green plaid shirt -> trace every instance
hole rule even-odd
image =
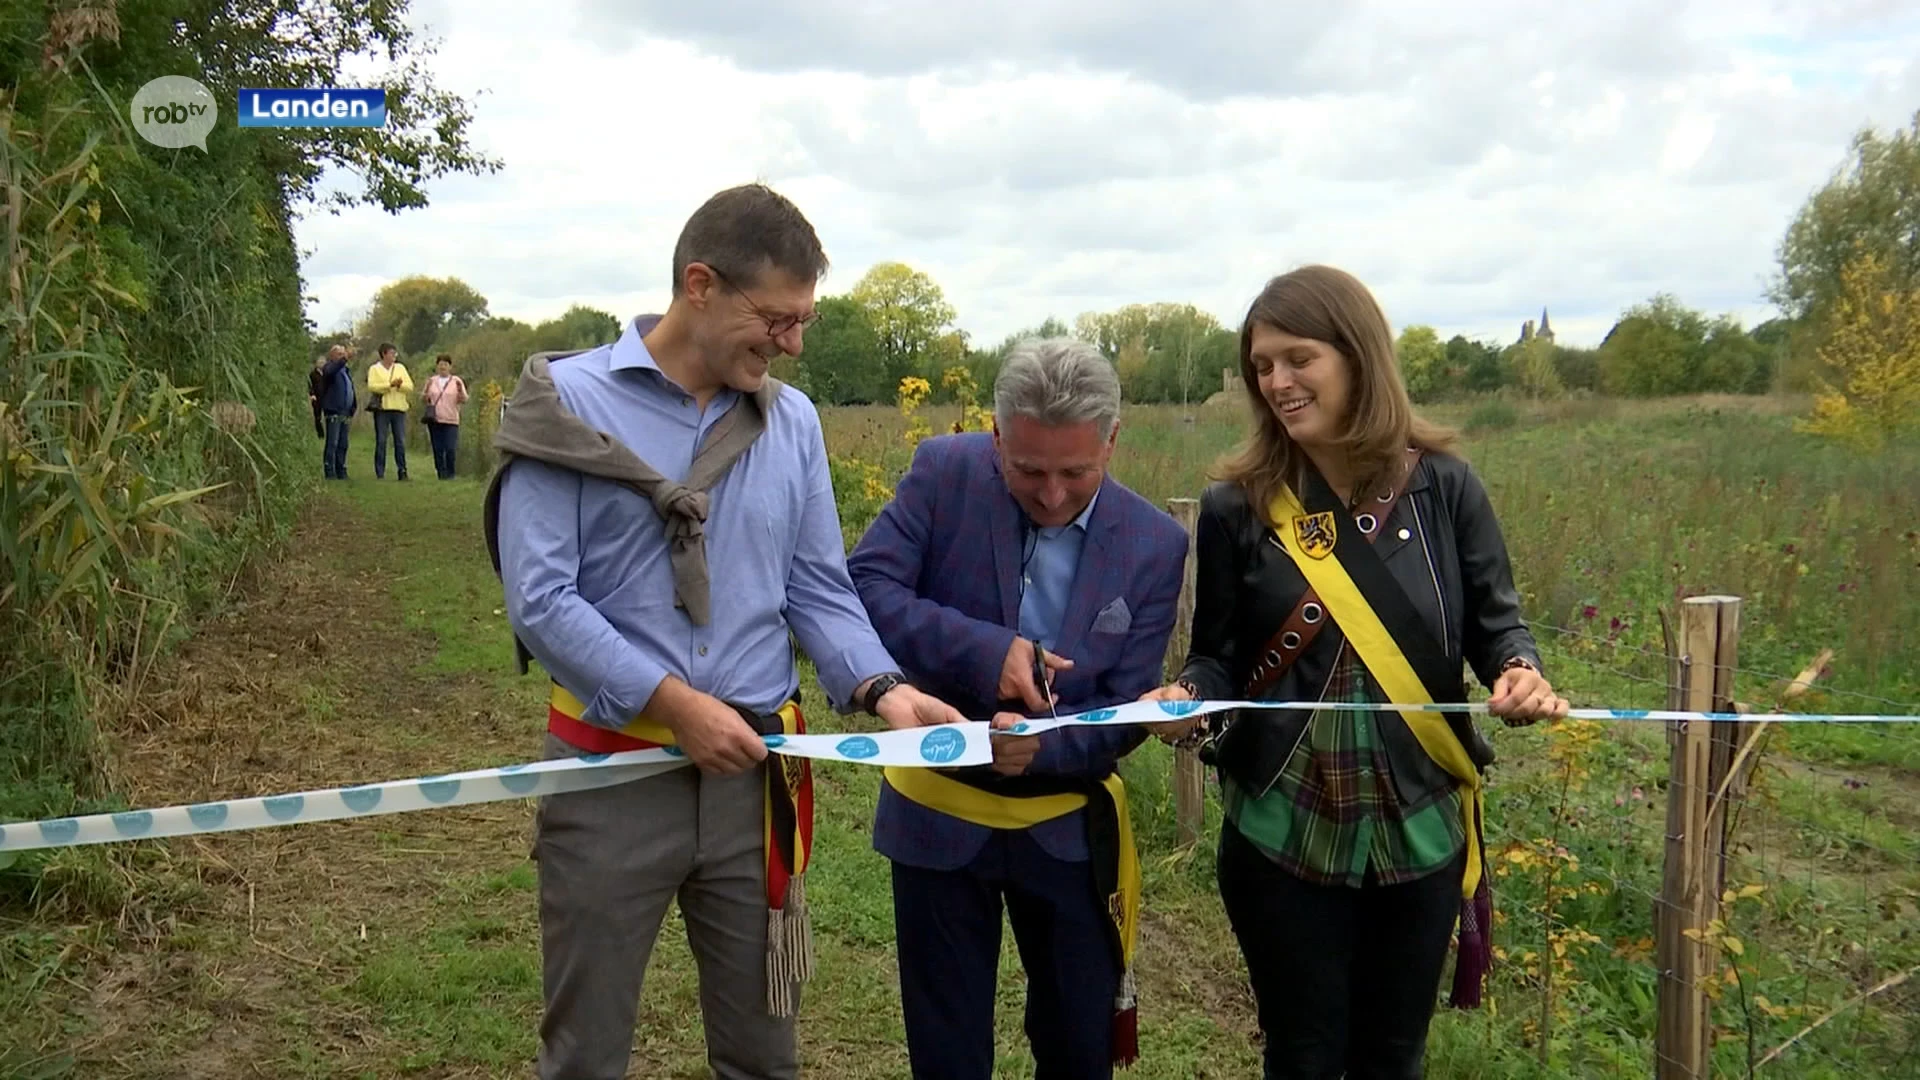
[[[1396,794],[1389,761],[1377,723],[1383,714],[1339,709],[1338,702],[1364,703],[1388,700],[1344,641],[1322,701],[1329,705],[1312,713],[1306,733],[1270,790],[1254,798],[1223,777],[1223,799],[1226,818],[1257,847],[1290,873],[1314,884],[1360,886],[1370,867],[1381,885],[1413,880],[1447,865],[1460,853],[1465,841],[1458,787],[1450,787],[1419,805],[1402,806]]]

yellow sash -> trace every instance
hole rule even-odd
[[[1330,541],[1311,554],[1304,550],[1294,520],[1310,516],[1290,488],[1283,484],[1268,509],[1279,541],[1306,578],[1363,663],[1394,704],[1428,703],[1432,697],[1400,648],[1331,550]],[[1428,756],[1468,789],[1462,805],[1467,845],[1467,861],[1462,896],[1472,898],[1483,871],[1480,824],[1484,817],[1484,786],[1479,772],[1442,714],[1433,712],[1407,710],[1400,713]]]
[[[903,796],[919,804],[975,824],[998,829],[1024,829],[1087,806],[1088,798],[1082,793],[1062,793],[1018,798],[993,794],[926,768],[888,767],[882,771],[887,783]],[[1124,782],[1116,770],[1101,782],[1112,797],[1117,817],[1118,889],[1109,899],[1109,912],[1120,932],[1123,970],[1132,969],[1137,938],[1142,889],[1140,869],[1131,825]]]

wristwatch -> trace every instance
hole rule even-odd
[[[880,698],[893,689],[906,683],[905,677],[896,671],[876,676],[859,703],[860,707],[870,715],[878,716],[877,705]]]

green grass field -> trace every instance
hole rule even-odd
[[[31,856],[0,879],[0,1078],[528,1076],[540,1003],[530,804],[500,803],[421,814]],[[1835,651],[1821,690],[1796,704],[1828,711],[1914,711],[1865,702],[1920,700],[1920,666],[1902,645],[1920,631],[1919,452],[1859,461],[1793,434],[1780,409],[1733,401],[1441,409],[1441,419],[1473,427],[1466,449],[1488,482],[1557,683],[1579,704],[1651,707],[1664,699],[1658,608],[1684,593],[1728,592],[1746,599],[1737,695],[1761,707],[1822,647]],[[142,806],[388,779],[529,759],[538,753],[542,681],[513,675],[507,626],[479,527],[479,482],[435,482],[421,446],[409,485],[371,480],[371,439],[357,439],[353,482],[322,489],[286,549],[261,558],[224,612],[163,663],[137,709],[110,722],[125,804]],[[1574,725],[1491,733],[1502,755],[1489,797],[1502,955],[1486,1009],[1436,1019],[1428,1074],[1440,1078],[1647,1075],[1654,1027],[1651,895],[1659,890],[1665,748],[1657,729]],[[1730,917],[1743,949],[1715,1007],[1719,1073],[1744,1075],[1746,1062],[1920,958],[1920,742],[1908,728],[1777,733],[1740,822],[1729,884],[1763,886]],[[1211,848],[1175,848],[1166,750],[1152,741],[1125,763],[1147,871],[1140,1080],[1257,1075],[1257,1032],[1237,955],[1213,889]],[[821,767],[818,859],[809,886],[822,968],[806,994],[801,1029],[807,1074],[860,1079],[907,1075],[892,963],[888,870],[867,839],[877,779],[870,768]],[[1844,1010],[1762,1072],[1808,1078],[1920,1075],[1920,993],[1909,983]],[[1208,462],[1239,435],[1233,408],[1139,409],[1128,413],[1114,472],[1154,501],[1197,494]],[[670,918],[648,977],[632,1076],[705,1076],[695,985],[680,923]],[[829,412],[829,449],[877,465],[889,481],[907,459],[895,410]],[[1002,964],[999,1076],[1031,1076],[1020,1033],[1021,977],[1009,945]],[[852,531],[875,500],[842,488]],[[843,723],[815,707],[816,729]]]

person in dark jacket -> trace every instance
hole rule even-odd
[[[1397,368],[1388,321],[1366,286],[1342,270],[1311,265],[1272,279],[1250,308],[1240,333],[1240,372],[1257,421],[1243,449],[1223,462],[1202,498],[1195,539],[1197,571],[1190,654],[1178,679],[1145,698],[1317,702],[1318,708],[1213,713],[1176,738],[1203,742],[1220,772],[1224,816],[1217,860],[1218,887],[1248,969],[1265,1041],[1265,1077],[1415,1078],[1421,1075],[1428,1029],[1456,919],[1461,931],[1453,1004],[1477,1005],[1490,947],[1491,904],[1482,850],[1481,775],[1493,753],[1467,714],[1381,707],[1464,701],[1463,664],[1491,691],[1487,710],[1511,725],[1565,715],[1569,704],[1550,687],[1522,615],[1501,530],[1480,479],[1452,449],[1454,436],[1415,415]]]
[[[357,398],[348,364],[351,355],[347,346],[336,344],[329,349],[326,360],[319,368],[321,381],[318,405],[324,427],[323,460],[323,475],[329,479],[345,480],[347,476],[347,455],[351,420],[357,409]]]
[[[309,398],[316,438],[324,439],[324,427],[320,402],[321,397],[325,390],[326,377],[323,372],[327,361],[327,356],[323,354],[315,357],[308,376]]]

